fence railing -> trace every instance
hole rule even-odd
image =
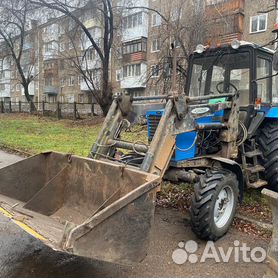
[[[75,120],[95,116],[101,116],[102,112],[99,105],[92,103],[77,103],[79,102],[68,103],[60,102],[52,103],[41,101],[43,102],[33,102],[35,109],[32,108],[32,103],[24,102],[0,101],[0,113],[22,113],[39,114],[43,116],[50,116],[55,117],[59,119],[65,118],[69,118]]]

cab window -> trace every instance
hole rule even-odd
[[[257,80],[257,99],[261,99],[262,103],[270,103],[271,85],[271,78],[265,78],[271,75],[271,61],[267,59],[259,57],[257,59],[257,79],[264,78],[261,80]]]

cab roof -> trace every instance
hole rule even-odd
[[[240,46],[238,50],[240,50],[241,47],[251,47],[251,48],[260,50],[273,55],[275,52],[275,51],[269,48],[262,46],[259,45],[251,42],[243,41],[238,41],[240,42]],[[213,52],[218,50],[222,48],[231,48],[232,50],[231,44],[223,44],[223,45],[216,47],[208,47],[204,52],[204,53],[209,52]],[[195,52],[194,50],[194,54],[197,54],[196,50]],[[234,49],[235,51],[238,49]]]

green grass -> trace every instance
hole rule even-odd
[[[94,143],[101,128],[102,124],[93,124],[86,120],[86,125],[81,122],[74,122],[70,120],[61,120],[59,121],[53,118],[41,118],[36,116],[20,115],[13,115],[5,114],[0,116],[0,145],[26,152],[34,154],[51,150],[61,152],[74,154],[82,156],[87,156],[92,145]],[[146,128],[135,126],[123,134],[122,139],[132,142],[139,141],[147,142]]]
[[[17,117],[12,115],[10,116],[4,116],[0,117],[0,144],[12,148],[32,153],[37,153],[50,150],[75,154],[83,156],[87,156],[91,146],[95,140],[101,127],[101,123],[94,126],[77,126],[72,124],[72,121],[68,120],[57,121],[57,120],[46,118],[39,118],[35,116],[19,116]]]

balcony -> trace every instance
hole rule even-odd
[[[149,16],[145,9],[142,9],[139,8],[135,9],[129,9],[123,12],[123,24],[122,37],[122,41],[125,42],[137,39],[143,37],[147,38],[148,36]],[[134,6],[147,7],[149,6],[148,1],[149,0],[131,0],[131,3],[128,4],[130,7]],[[124,6],[127,4],[122,4]]]
[[[5,84],[1,90],[0,88],[0,98],[10,98],[11,95],[10,90],[10,86],[9,84]]]
[[[207,17],[219,17],[219,15],[222,15],[236,13],[243,13],[244,11],[244,5],[245,0],[229,0],[227,1],[223,1],[217,4],[207,5],[206,8],[206,13]]]
[[[141,61],[146,61],[147,59],[147,54],[148,53],[140,51],[142,52],[138,52],[129,54],[125,54],[124,53],[123,58],[122,60],[124,64],[129,63]]]
[[[121,89],[127,89],[142,88],[146,88],[146,79],[147,69],[147,65],[142,63],[141,66],[141,74],[137,76],[131,76],[123,77],[120,83],[121,87]]]
[[[82,81],[80,83],[80,90],[83,91],[91,91],[91,90],[88,86],[86,82],[82,79]]]
[[[240,40],[243,33],[244,23],[244,15],[243,15],[239,13],[237,14],[227,15],[222,18],[212,19],[208,24],[209,34],[210,38],[209,36],[208,40],[213,43],[228,43],[234,39],[236,39],[235,38]]]
[[[23,44],[23,49],[22,47],[23,51],[28,51],[32,49],[33,49],[33,44],[31,42],[27,42]]]
[[[44,73],[43,71],[44,75],[43,73],[44,78],[46,78],[50,76],[58,76],[59,71],[58,69],[58,65],[54,65],[56,66],[52,68],[46,68],[48,67],[44,66]]]
[[[85,70],[90,70],[97,69],[101,68],[101,62],[100,58],[96,58],[92,60],[83,61],[82,65],[82,69]]]
[[[44,42],[46,42],[57,41],[59,38],[59,25],[57,24],[54,24],[50,25],[44,28],[43,33],[43,34],[42,38]]]
[[[130,28],[127,28],[123,30],[122,41],[129,41],[137,39],[141,37],[148,37],[148,17],[144,12],[143,15],[143,21],[142,25]]]
[[[102,29],[100,27],[96,27],[96,26],[89,29],[89,31],[91,35],[98,44],[99,45],[101,45],[102,39]],[[81,46],[82,44],[82,49],[85,50],[93,46],[91,42],[85,34],[83,34],[82,37],[82,41]]]
[[[1,74],[0,75],[0,83],[10,83],[11,75],[11,71],[9,70],[3,70]]]
[[[149,0],[123,0],[118,4],[124,7],[128,5],[130,8],[135,7],[149,7]],[[138,9],[132,8],[134,9],[124,9],[123,12],[123,16],[126,16],[135,13],[139,13],[137,12],[142,11],[142,9]]]
[[[94,90],[95,88],[95,90],[99,90],[100,82],[100,76],[98,76],[93,79],[94,85],[94,89],[93,86],[89,83],[91,82],[88,82],[89,86],[87,84],[83,78],[81,79],[80,84],[80,90],[86,92],[90,92]]]
[[[44,51],[43,58],[44,61],[55,59],[59,58],[58,57],[58,50],[54,49],[52,50]]]
[[[59,92],[59,88],[58,88],[54,86],[47,85],[45,86],[44,87],[44,94],[51,95],[57,95]]]
[[[9,71],[11,69],[11,65],[9,61],[10,60],[5,59],[4,59],[2,64],[1,62],[2,70],[5,71]]]

